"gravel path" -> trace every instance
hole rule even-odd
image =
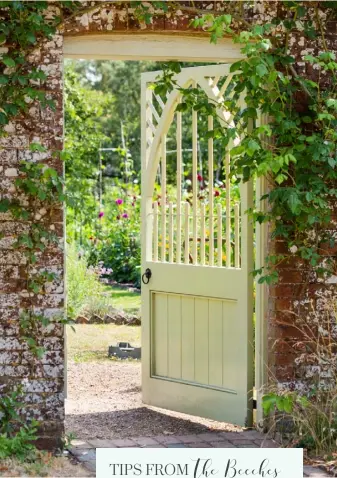
[[[73,432],[80,439],[92,438],[105,439],[163,435],[167,434],[184,435],[204,432],[210,430],[234,431],[238,429],[232,425],[226,424],[143,405],[141,401],[141,363],[129,362],[104,362],[68,363],[68,398],[66,402],[66,433]]]

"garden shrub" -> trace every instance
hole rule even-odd
[[[115,185],[106,189],[104,197],[105,201],[101,211],[97,218],[98,224],[96,228],[90,232],[87,232],[87,238],[83,245],[88,254],[88,264],[94,266],[104,265],[102,272],[103,276],[108,277],[120,283],[130,282],[137,286],[140,286],[141,245],[140,238],[140,197],[138,184],[123,184],[116,181]]]
[[[67,295],[67,314],[69,318],[73,319],[82,314],[87,313],[93,313],[92,309],[97,303],[101,303],[102,299],[103,287],[99,280],[99,276],[96,270],[92,267],[88,267],[87,260],[83,253],[80,252],[74,243],[70,244],[67,244],[67,261],[66,265],[67,269],[66,279]]]

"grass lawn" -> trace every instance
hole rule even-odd
[[[109,301],[113,307],[127,311],[125,312],[132,311],[136,311],[140,309],[141,303],[141,296],[139,292],[131,292],[126,289],[116,286],[104,285],[104,296],[109,299]]]
[[[98,360],[108,360],[108,347],[115,344],[120,341],[126,341],[135,346],[141,346],[141,327],[137,326],[133,327],[124,325],[119,326],[112,324],[75,324],[75,332],[67,325],[67,359],[72,361],[79,362]]]

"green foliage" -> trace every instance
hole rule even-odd
[[[112,176],[127,180],[135,170],[139,174],[141,164],[140,153],[141,130],[140,125],[140,90],[141,86],[140,77],[141,73],[161,69],[161,64],[153,62],[107,61],[94,60],[78,62],[67,60],[65,64],[66,79],[65,84],[66,93],[65,102],[66,149],[69,149],[71,139],[78,129],[90,132],[91,130],[87,123],[91,120],[95,124],[97,133],[103,133],[101,140],[101,147],[111,147],[119,149],[118,152],[102,152],[103,170],[103,175],[107,177]],[[74,162],[74,154],[78,155],[77,151],[87,150],[86,156],[90,158],[90,134],[89,141],[78,141],[78,145],[72,149],[69,165]],[[107,105],[105,110],[99,114],[93,114],[95,102],[98,108],[104,101]],[[71,115],[74,107],[77,115],[77,123],[72,121]],[[94,165],[98,165],[98,146],[96,145]],[[85,165],[78,164],[77,172],[83,169]],[[124,154],[125,150],[130,153],[129,158]],[[129,170],[129,175],[125,177],[125,170]]]
[[[67,273],[66,277],[67,297],[67,314],[69,318],[75,318],[84,312],[89,303],[98,300],[102,294],[103,286],[100,284],[98,276],[94,269],[88,267],[87,260],[79,252],[75,245],[76,244],[67,244],[66,259],[67,257]]]
[[[35,456],[36,447],[31,443],[37,439],[37,428],[33,423],[29,426],[23,423],[16,433],[11,437],[6,434],[0,434],[0,459],[4,459],[12,456],[16,456],[20,460],[25,460],[29,457]]]
[[[24,423],[19,413],[23,405],[20,400],[22,396],[22,387],[18,387],[6,394],[2,394],[0,404],[0,459],[4,459],[8,457],[15,456],[22,461],[28,457],[26,456],[33,456],[36,450],[33,443],[37,438],[37,430],[38,422],[32,420]]]
[[[91,243],[91,252],[89,256],[89,262],[96,264],[101,260],[105,267],[111,269],[110,277],[118,282],[131,282],[140,287],[141,244],[140,237],[140,202],[139,187],[128,185],[126,186],[117,186],[107,189],[106,196],[108,200],[105,209],[105,213],[101,220],[101,227],[92,238]]]
[[[101,274],[119,282],[131,282],[139,286],[140,282],[140,198],[138,185],[129,185],[117,184],[116,186],[107,187],[103,199],[102,209],[100,218],[96,215],[84,225],[76,222],[76,218],[71,218],[68,234],[68,242],[74,241],[77,236],[81,238],[80,246],[86,255],[89,266],[98,267]],[[96,302],[100,297],[96,296]]]
[[[241,44],[245,58],[231,65],[232,80],[224,94],[223,106],[233,114],[235,126],[222,131],[222,143],[225,147],[240,138],[240,144],[230,148],[232,176],[247,181],[266,175],[272,187],[261,199],[263,210],[250,211],[254,221],[269,222],[273,225],[272,237],[282,240],[314,269],[319,274],[332,272],[332,264],[320,258],[321,243],[329,243],[330,247],[334,245],[334,236],[326,229],[331,220],[331,205],[337,195],[336,182],[337,177],[336,144],[337,140],[336,77],[337,64],[335,56],[328,48],[318,5],[313,6],[315,23],[311,19],[310,7],[302,2],[293,2],[268,24],[260,25],[248,25],[241,19],[246,28],[235,34],[231,29],[229,15],[202,14],[193,21],[193,25],[210,31],[212,42],[230,31],[234,41]],[[316,73],[311,79],[299,77],[294,67],[295,59],[289,52],[289,39],[298,32],[299,27],[307,39],[320,37],[324,51],[315,56],[306,56],[305,62],[314,66]],[[215,105],[207,104],[198,89],[182,89],[184,97],[180,110],[190,106],[217,116]],[[256,271],[261,277],[260,282],[272,282],[278,278],[276,267],[286,256],[272,256],[267,257],[265,270]],[[173,69],[167,71],[157,88],[170,91],[174,84]],[[260,124],[261,114],[268,118],[268,124]],[[246,107],[241,109],[239,100],[243,94]],[[296,98],[300,98],[301,106]]]
[[[0,429],[1,433],[12,434],[14,430],[16,424],[19,420],[19,416],[18,411],[22,404],[19,400],[22,393],[22,388],[18,387],[10,393],[3,396],[0,402],[0,417],[1,415]]]
[[[103,125],[99,118],[107,119],[114,115],[114,101],[112,96],[108,94],[104,95],[100,92],[93,91],[82,86],[78,75],[71,68],[67,68],[65,79],[65,102],[66,106],[65,115],[65,152],[64,156],[65,164],[67,202],[67,224],[71,230],[70,234],[74,234],[76,239],[78,239],[76,230],[71,229],[74,222],[81,223],[81,228],[96,221],[99,212],[100,176],[103,172],[100,160],[99,148],[103,147],[109,139],[104,132]]]
[[[317,389],[311,392],[309,398],[305,395],[293,392],[274,392],[264,395],[262,405],[266,416],[272,415],[276,412],[276,422],[280,422],[282,428],[282,421],[286,417],[290,418],[294,427],[292,431],[292,444],[298,447],[305,448],[310,452],[318,453],[330,453],[336,449],[337,429],[337,421],[336,398],[333,393]]]

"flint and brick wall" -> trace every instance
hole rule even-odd
[[[26,415],[38,419],[43,423],[41,446],[52,448],[59,445],[63,431],[64,411],[64,331],[62,325],[53,325],[41,331],[40,343],[46,347],[46,353],[42,360],[35,360],[19,337],[19,310],[24,308],[28,297],[26,260],[22,251],[13,248],[15,237],[28,226],[24,222],[17,221],[8,213],[1,213],[0,221],[0,393],[13,383],[23,383],[25,391]],[[174,16],[162,15],[149,26],[141,25],[133,18],[132,9],[105,6],[79,17],[74,17],[64,27],[64,32],[47,41],[30,56],[31,65],[40,66],[48,75],[47,88],[56,103],[56,111],[42,109],[34,103],[29,104],[29,113],[6,126],[7,137],[0,138],[0,177],[2,197],[17,197],[21,202],[26,200],[19,197],[14,185],[20,159],[48,162],[62,172],[62,162],[53,156],[53,152],[62,149],[63,134],[62,53],[63,35],[87,35],[100,33],[126,32],[131,34],[141,29],[151,32],[187,33],[191,17],[181,12]],[[289,346],[298,336],[291,324],[291,317],[284,310],[294,310],[300,301],[302,305],[312,298],[316,299],[322,289],[332,287],[321,283],[300,261],[291,258],[281,267],[279,284],[271,288],[268,312],[269,366],[274,375],[280,383],[300,388],[303,383],[303,376],[299,377],[294,362],[295,356],[289,353]],[[42,294],[28,299],[34,301],[36,309],[50,315],[62,312],[64,297],[63,274],[63,250],[54,246],[41,254],[37,268],[46,268],[58,273],[59,279]],[[42,221],[59,235],[61,248],[63,243],[63,213],[61,208],[51,213],[42,209],[35,221]],[[276,2],[260,2],[249,13],[253,21],[270,20],[269,14],[277,8]],[[301,56],[308,53],[303,37],[290,41],[290,47],[297,51],[299,73],[310,74],[301,70]],[[47,149],[47,153],[31,153],[28,145],[33,142],[41,142]],[[198,2],[199,8],[217,8],[222,4],[209,2]],[[336,49],[336,25],[332,25],[330,43]],[[284,243],[270,243],[272,249],[284,249]],[[278,324],[280,318],[290,325]],[[194,30],[193,35],[199,34]]]
[[[63,272],[63,250],[56,246],[47,248],[43,253],[38,254],[38,260],[35,269],[48,270],[57,274],[57,279],[46,287],[42,294],[31,296],[27,289],[27,260],[23,251],[14,247],[17,236],[28,229],[28,223],[15,220],[10,213],[0,213],[0,395],[15,384],[21,383],[25,392],[26,416],[40,421],[42,425],[43,446],[50,448],[59,445],[63,430],[64,408],[64,332],[62,324],[54,324],[41,329],[39,344],[45,347],[46,353],[42,359],[38,360],[30,353],[26,344],[20,338],[19,321],[20,311],[28,306],[26,301],[33,302],[36,313],[42,312],[49,317],[63,313],[64,297]],[[51,41],[47,41],[30,56],[31,66],[39,66],[49,77],[46,88],[56,104],[56,112],[48,108],[43,110],[38,104],[30,103],[27,115],[10,122],[5,128],[7,136],[0,139],[0,172],[1,198],[14,198],[29,208],[29,203],[26,198],[18,193],[14,183],[18,175],[19,162],[23,160],[47,163],[62,173],[62,165],[59,159],[53,157],[53,152],[62,149],[63,135],[63,99],[62,95],[63,37],[58,34]],[[63,212],[61,206],[57,210],[49,211],[42,205],[35,216],[35,223],[40,222],[58,235],[61,248],[63,243]],[[46,152],[30,152],[29,144],[38,141],[46,147]]]

